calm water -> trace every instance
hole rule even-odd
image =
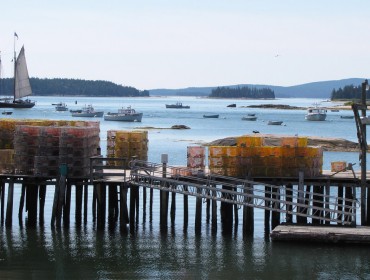
[[[142,208],[140,215],[140,222],[136,233],[121,233],[117,230],[97,232],[90,216],[87,225],[77,229],[72,222],[70,229],[52,230],[49,225],[50,213],[46,210],[51,208],[53,197],[53,190],[48,188],[46,200],[45,226],[34,230],[19,227],[17,217],[18,199],[15,200],[13,226],[11,230],[0,228],[0,279],[185,279],[370,279],[370,260],[369,247],[357,246],[327,246],[323,245],[272,243],[265,240],[263,229],[263,211],[255,210],[255,232],[253,237],[242,237],[242,223],[229,235],[224,235],[219,224],[217,234],[212,233],[209,225],[203,219],[201,236],[194,235],[194,214],[190,213],[188,230],[184,232],[182,216],[181,198],[177,195],[177,206],[178,216],[175,224],[164,233],[159,230],[159,215],[158,194],[155,193],[153,220],[149,221],[148,212],[144,222]],[[131,106],[145,114],[141,123],[106,122],[100,118],[101,138],[101,146],[104,154],[106,146],[106,131],[112,129],[131,129],[141,127],[155,127],[149,130],[149,161],[159,162],[162,153],[168,153],[170,165],[186,165],[186,146],[207,142],[225,137],[244,135],[256,130],[262,133],[295,134],[345,138],[356,142],[356,130],[354,120],[340,119],[340,115],[349,115],[352,111],[328,112],[327,122],[308,122],[304,120],[305,111],[295,110],[253,109],[240,107],[254,104],[269,103],[308,106],[319,100],[301,99],[288,99],[257,101],[213,100],[189,97],[163,97],[122,99],[114,98],[89,98],[37,97],[37,107],[26,110],[14,110],[12,118],[72,119],[68,112],[56,112],[51,103],[66,102],[71,110],[92,103],[97,110],[114,111],[120,106]],[[358,153],[338,153],[326,152],[324,156],[324,169],[329,169],[331,161],[345,160],[356,164],[359,170]],[[192,107],[187,110],[175,110],[165,109],[165,105],[179,101]],[[241,121],[242,116],[255,112],[258,118],[256,122]],[[190,130],[173,130],[157,128],[168,128],[177,123],[189,126]],[[203,114],[220,113],[220,119],[202,119]],[[284,126],[267,126],[269,120],[284,120]],[[194,209],[195,199],[189,198],[189,209]],[[229,103],[237,103],[238,108],[226,108]],[[20,193],[16,188],[15,197]],[[326,102],[322,105],[332,105]]]

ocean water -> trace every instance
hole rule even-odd
[[[11,229],[0,227],[0,279],[233,279],[370,279],[370,255],[366,246],[342,246],[315,244],[273,243],[266,239],[263,227],[264,219],[262,210],[255,209],[255,231],[252,237],[242,236],[242,222],[229,233],[223,233],[220,224],[216,233],[211,231],[211,227],[203,218],[201,234],[194,234],[194,199],[189,197],[189,226],[184,230],[182,214],[182,200],[180,196],[176,196],[177,212],[176,222],[165,231],[159,229],[159,208],[158,193],[154,190],[154,209],[152,219],[141,209],[139,223],[135,232],[124,233],[116,229],[97,231],[90,215],[87,224],[79,227],[72,222],[69,229],[52,229],[50,224],[53,189],[47,189],[45,212],[45,226],[34,229],[19,226],[18,220],[19,188],[15,188],[14,223]],[[227,137],[244,135],[256,130],[262,133],[272,133],[290,135],[336,137],[357,141],[356,127],[353,119],[341,119],[340,115],[351,115],[352,111],[329,112],[326,122],[309,122],[304,119],[305,110],[254,109],[245,107],[254,104],[284,104],[296,106],[309,106],[321,100],[303,99],[252,100],[213,99],[188,97],[113,98],[56,97],[35,97],[37,104],[33,109],[15,110],[11,118],[53,119],[73,119],[68,112],[56,112],[52,103],[64,102],[73,110],[91,103],[97,110],[114,111],[121,107],[131,106],[145,114],[141,123],[108,122],[100,118],[101,146],[104,155],[106,147],[106,131],[112,129],[129,130],[139,128],[149,128],[149,161],[160,162],[161,154],[169,154],[169,165],[186,165],[186,148],[190,145],[196,145]],[[324,169],[330,169],[330,162],[343,160],[355,164],[355,170],[360,168],[358,153],[324,152]],[[192,108],[182,110],[166,109],[164,105],[180,101]],[[248,113],[255,113],[258,118],[256,122],[241,121],[242,117]],[[189,126],[189,130],[172,130],[167,128],[177,124]],[[266,125],[269,120],[283,120],[283,126]],[[220,119],[203,119],[203,114],[220,114]],[[229,103],[236,103],[238,108],[226,108]],[[336,105],[330,102],[322,102],[323,106]],[[74,209],[72,201],[71,214]]]

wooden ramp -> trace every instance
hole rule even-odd
[[[370,227],[347,227],[325,226],[308,226],[286,225],[279,225],[271,232],[270,236],[273,241],[287,241],[310,242],[333,243],[348,243],[355,244],[353,243],[364,244],[370,244]]]

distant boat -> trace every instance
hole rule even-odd
[[[53,104],[51,105],[55,105],[56,112],[57,111],[68,111],[68,108],[66,104],[61,102],[59,103]]]
[[[309,121],[325,121],[327,114],[327,110],[324,108],[320,108],[316,103],[314,107],[309,107],[306,114],[305,119]]]
[[[280,125],[284,122],[282,121],[270,121],[269,120],[268,125]]]
[[[13,93],[13,97],[0,98],[0,108],[33,108],[36,103],[28,99],[23,100],[21,98],[29,96],[32,94],[32,89],[30,83],[29,78],[26,61],[24,47],[22,47],[19,53],[18,57],[16,57],[16,53],[14,48],[14,56],[13,60],[14,64],[14,80]],[[14,33],[14,47],[15,45],[15,37],[19,37]],[[0,69],[1,67],[1,57],[0,60]]]
[[[353,116],[340,116],[340,118],[345,119],[352,119],[355,117]]]
[[[102,117],[104,113],[104,111],[95,111],[91,104],[87,106],[85,105],[81,110],[77,110],[73,112],[72,113],[72,117]]]
[[[5,115],[10,115],[14,112],[10,111],[3,111],[2,114]]]
[[[251,116],[252,115],[248,115],[244,117],[242,117],[242,120],[251,121],[256,121],[257,119],[257,117],[253,115]]]
[[[118,109],[118,112],[116,113],[112,113],[108,112],[108,113],[104,115],[104,120],[111,121],[117,121],[136,122],[141,122],[143,114],[144,113],[138,113],[133,109],[130,106],[125,109],[124,108]]]
[[[331,112],[339,112],[339,110],[337,109],[331,109]]]
[[[211,115],[203,115],[203,118],[219,118],[219,115],[218,114],[215,114]]]
[[[234,104],[230,104],[226,106],[228,107],[236,107],[236,104],[232,103]]]
[[[182,109],[189,109],[190,107],[191,106],[186,106],[181,103],[182,102],[178,102],[174,104],[166,104],[166,108]]]

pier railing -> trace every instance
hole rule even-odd
[[[183,168],[137,160],[134,160],[129,163],[131,168],[130,175],[130,179],[131,183],[141,186],[168,192],[172,192],[239,205],[263,209],[281,213],[314,219],[319,219],[323,221],[346,225],[353,225],[356,220],[356,209],[360,206],[357,200],[353,199],[324,194],[320,192],[309,192],[293,188],[286,188],[286,186],[278,186],[249,180],[223,176],[215,174],[207,174],[201,170],[195,175],[193,169]]]

